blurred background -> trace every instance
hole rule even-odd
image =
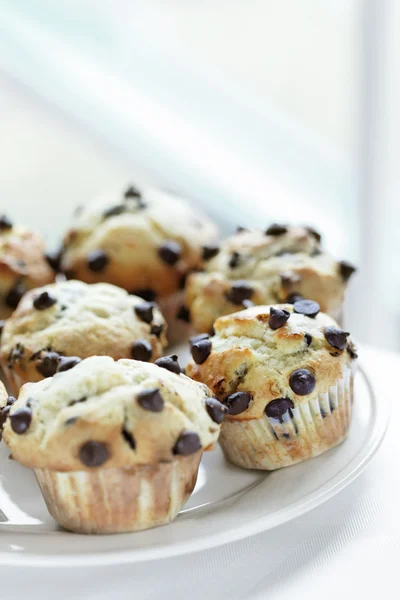
[[[227,233],[240,225],[268,224],[271,220],[308,223],[323,231],[326,246],[337,256],[359,264],[359,274],[351,281],[346,323],[361,341],[399,351],[400,347],[399,271],[400,247],[397,243],[399,204],[400,108],[398,67],[400,60],[400,3],[395,0],[279,0],[205,0],[201,2],[177,0],[0,0],[0,167],[1,211],[40,230],[52,245],[63,230],[74,206],[124,181],[153,182],[187,195],[211,213]]]

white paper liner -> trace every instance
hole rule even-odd
[[[351,421],[352,409],[353,370],[346,367],[342,378],[325,393],[321,394],[316,398],[300,405],[291,410],[292,416],[288,411],[282,416],[282,421],[268,417],[264,414],[262,418],[245,421],[227,421],[223,423],[219,441],[227,459],[239,466],[250,469],[273,470],[300,462],[315,457],[340,443],[347,435]]]
[[[174,519],[193,491],[196,482],[202,451],[198,451],[193,455],[175,458],[172,462],[141,466],[130,469],[112,469],[98,468],[91,471],[82,471],[62,472],[43,469],[35,469],[35,474],[48,509],[53,518],[63,527],[74,532],[89,534],[107,534],[137,531],[169,523]]]

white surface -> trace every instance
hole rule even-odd
[[[13,565],[74,566],[127,563],[185,554],[231,542],[271,528],[298,517],[327,500],[346,486],[361,472],[378,448],[387,426],[388,410],[387,399],[376,396],[362,373],[358,373],[355,382],[355,401],[353,419],[349,438],[337,448],[313,460],[268,474],[260,472],[243,470],[226,463],[220,450],[205,454],[200,469],[198,483],[194,493],[177,519],[171,525],[134,534],[102,536],[89,536],[73,535],[58,528],[48,513],[32,472],[9,460],[6,448],[2,448],[0,454],[0,505],[4,518],[0,525],[0,563]]]

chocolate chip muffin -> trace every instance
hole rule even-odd
[[[37,381],[73,367],[82,359],[95,355],[109,355],[115,359],[130,358],[145,361],[153,361],[160,357],[166,344],[166,326],[163,316],[154,302],[148,302],[139,297],[128,294],[125,290],[109,284],[89,284],[79,281],[69,280],[59,282],[27,292],[16,310],[6,322],[1,339],[0,360],[13,392],[17,393],[23,383]]]
[[[54,273],[46,261],[44,243],[38,235],[19,225],[15,225],[5,216],[1,216],[0,221],[0,319],[6,319],[17,306],[25,291],[38,286],[44,285],[54,280]]]
[[[109,357],[91,357],[83,361],[73,369],[60,373],[49,379],[24,386],[16,403],[11,407],[4,426],[4,439],[11,451],[14,459],[34,470],[50,513],[58,523],[70,530],[82,533],[108,533],[133,531],[167,523],[173,520],[193,490],[202,453],[216,442],[226,410],[211,394],[208,388],[179,373],[179,365],[174,357],[165,357],[159,365],[130,360],[115,361]]]
[[[191,339],[192,359],[185,371],[191,377],[208,385],[215,395],[228,409],[228,415],[222,426],[220,442],[227,459],[243,468],[271,470],[290,465],[317,456],[341,442],[347,435],[351,419],[353,396],[352,384],[356,352],[348,333],[340,329],[332,318],[320,312],[316,301],[299,300],[292,304],[253,307],[216,320],[214,337],[202,334]]]
[[[226,239],[219,249],[215,248],[208,255],[204,272],[191,274],[188,278],[186,288],[186,304],[192,324],[198,332],[210,332],[215,318],[250,306],[293,301],[302,297],[313,299],[319,303],[322,310],[337,318],[341,311],[344,294],[348,280],[355,269],[347,262],[338,262],[320,248],[321,237],[315,230],[305,227],[291,227],[274,224],[265,231],[240,229],[236,234]]]
[[[117,285],[149,301],[157,299],[168,320],[170,312],[174,317],[183,299],[182,293],[177,296],[188,273],[203,267],[203,247],[213,245],[217,235],[216,227],[209,219],[196,211],[183,199],[161,190],[129,186],[122,190],[99,199],[79,212],[64,240],[64,248],[61,261],[61,268],[68,276],[90,283],[102,281]]]

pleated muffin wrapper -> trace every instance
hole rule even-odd
[[[245,421],[225,421],[222,426],[221,434],[219,440],[226,458],[233,463],[243,468],[265,470],[274,470],[301,462],[319,455],[343,441],[348,434],[352,415],[354,370],[346,367],[340,380],[325,393],[320,393],[318,397],[290,409],[279,419],[271,418],[264,414],[262,418]]]
[[[201,450],[191,455],[176,457],[173,461],[151,465],[142,465],[131,468],[97,468],[90,471],[77,471],[63,472],[44,469],[35,469],[35,474],[51,516],[64,528],[74,532],[88,534],[107,534],[139,531],[172,522],[190,496],[195,486],[202,453]]]

